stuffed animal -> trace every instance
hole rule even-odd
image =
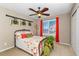
[[[48,40],[46,40],[44,44],[43,53],[44,57],[45,56],[49,55],[52,49],[52,47],[48,42]]]
[[[50,48],[48,46],[44,46],[43,55],[46,56],[50,54]]]
[[[44,44],[43,50],[42,53],[43,51],[42,55],[47,56],[48,56],[54,47],[53,44],[54,38],[55,37],[49,36],[45,39]]]

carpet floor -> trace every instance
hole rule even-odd
[[[54,46],[54,50],[52,50],[52,53],[51,51],[50,56],[76,56],[76,55],[71,46],[59,44],[56,43]],[[0,53],[0,56],[32,56],[27,53],[15,47],[15,48],[10,49]]]

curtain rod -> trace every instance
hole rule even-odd
[[[13,16],[6,14],[7,17],[10,17],[15,19],[19,19],[25,21],[32,22],[34,21],[31,21],[24,19]]]

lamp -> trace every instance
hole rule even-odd
[[[37,14],[39,19],[40,17],[41,19],[41,14]]]

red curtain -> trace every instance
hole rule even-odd
[[[59,18],[60,17],[56,16],[56,42],[59,42]]]
[[[42,31],[43,24],[41,18],[40,20],[40,36],[44,35],[43,34],[43,29]]]

